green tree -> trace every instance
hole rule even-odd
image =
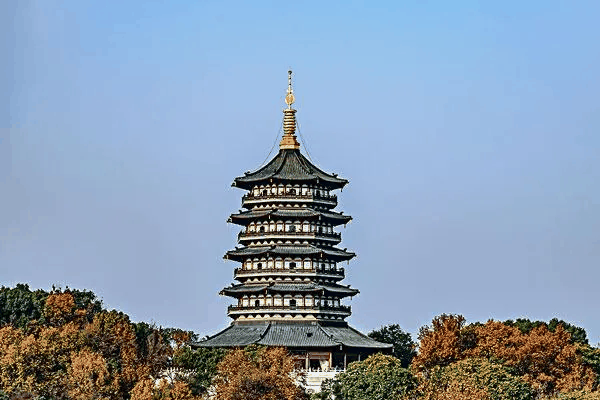
[[[561,324],[565,331],[569,332],[571,336],[571,342],[574,343],[588,344],[587,333],[584,328],[578,327],[562,320],[555,318],[551,319],[549,322],[539,321],[534,321],[524,318],[519,318],[515,320],[507,320],[503,322],[506,325],[515,327],[519,329],[521,333],[528,334],[531,330],[540,326],[544,326],[551,332],[555,332],[557,327]]]
[[[26,326],[31,320],[38,320],[42,318],[45,303],[48,293],[42,290],[32,292],[27,284],[17,284],[15,288],[8,288],[4,286],[0,288],[0,326],[11,325],[15,327],[22,328]]]
[[[496,400],[533,400],[535,394],[529,384],[512,375],[506,367],[480,358],[468,358],[443,367],[434,367],[429,373],[427,377],[421,376],[420,397],[425,400],[432,399],[448,399],[479,400],[485,399]]]
[[[345,372],[339,374],[336,378],[337,383],[328,382],[329,388],[325,387],[325,395],[334,394],[336,399],[351,400],[385,400],[400,399],[409,394],[417,387],[417,380],[408,369],[403,368],[400,360],[391,356],[380,354],[375,354],[363,361],[351,363]],[[327,397],[320,397],[327,400]]]
[[[225,356],[228,350],[222,349],[216,349],[206,348],[192,349],[188,346],[183,346],[175,350],[172,362],[173,367],[180,368],[187,370],[193,371],[192,375],[186,379],[192,391],[196,395],[206,393],[211,384],[213,379],[217,372],[217,366]]]
[[[14,288],[0,287],[0,326],[11,325],[18,328],[25,328],[30,322],[37,321],[46,323],[44,311],[48,297],[54,293],[69,293],[72,295],[75,309],[84,310],[86,318],[90,323],[96,314],[104,310],[101,302],[93,292],[85,290],[70,289],[67,287],[64,291],[55,287],[49,292],[39,289],[32,292],[27,284],[17,284]]]
[[[412,339],[410,333],[404,332],[398,324],[391,324],[380,328],[369,333],[368,336],[375,340],[384,343],[392,344],[393,346],[392,355],[400,360],[403,368],[407,368],[416,354],[416,344]]]

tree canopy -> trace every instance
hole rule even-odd
[[[410,333],[404,332],[398,324],[391,324],[380,328],[369,333],[368,336],[382,343],[388,343],[393,345],[392,355],[400,360],[403,368],[407,368],[416,354],[416,344],[412,339]]]

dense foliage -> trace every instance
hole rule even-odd
[[[216,366],[223,352],[204,352],[201,363],[197,361],[198,356],[185,343],[192,339],[192,334],[178,329],[161,329],[145,323],[132,323],[126,313],[104,310],[101,302],[92,292],[73,290],[31,291],[27,285],[18,285],[14,288],[0,288],[0,398],[75,399],[196,399],[195,395],[205,392],[208,383],[216,371]],[[188,371],[179,380],[162,379],[164,372],[171,369]]]
[[[407,368],[416,354],[416,344],[409,333],[403,331],[398,324],[391,324],[393,325],[384,326],[377,330],[370,332],[368,336],[380,342],[394,345],[393,346],[392,355],[401,361],[402,367]]]
[[[295,368],[294,361],[285,348],[248,346],[244,349],[238,349],[228,352],[217,367],[217,373],[214,379],[215,387],[215,400],[301,400],[306,398],[306,393],[296,384],[293,374]]]
[[[504,323],[490,320],[484,324],[466,325],[463,317],[456,315],[442,315],[432,320],[432,326],[422,328],[419,336],[420,344],[418,355],[414,358],[411,368],[425,380],[430,379],[437,368],[449,366],[461,361],[479,359],[501,365],[514,376],[530,385],[538,397],[578,391],[592,392],[598,390],[600,366],[599,350],[588,345],[585,333],[581,328],[555,323],[552,331],[548,324],[529,323],[521,319],[518,327],[511,321]],[[571,334],[564,326],[577,334],[577,339],[573,340]]]
[[[402,367],[401,361],[394,357],[381,354],[375,354],[364,361],[351,363],[345,372],[339,374],[334,382],[327,382],[323,387],[322,393],[315,397],[321,399],[359,400],[364,399],[376,400],[399,399],[411,393],[417,387],[417,381],[411,372],[407,369]]]

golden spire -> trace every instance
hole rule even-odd
[[[280,144],[280,149],[299,149],[300,145],[295,136],[296,122],[295,116],[296,110],[291,107],[295,100],[292,87],[292,71],[288,70],[288,87],[285,101],[288,106],[287,108],[283,110],[284,114],[283,125],[284,134]]]

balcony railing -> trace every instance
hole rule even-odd
[[[228,308],[228,312],[250,312],[279,311],[295,311],[299,312],[306,311],[319,311],[340,312],[346,314],[351,314],[351,307],[342,305],[338,306],[321,305],[303,306],[290,306],[258,305],[260,306],[250,305],[247,306],[231,305]]]
[[[272,268],[251,269],[234,268],[234,277],[238,276],[260,274],[314,274],[316,273],[326,275],[345,276],[345,268],[330,269],[318,268],[305,269],[301,267],[294,269]]]
[[[305,232],[300,230],[291,232],[289,231],[279,230],[277,231],[241,231],[238,235],[238,240],[242,239],[253,238],[258,239],[274,237],[291,237],[298,238],[302,237],[307,238],[321,238],[327,240],[341,240],[341,233],[337,232]]]
[[[325,195],[317,193],[313,194],[312,193],[302,194],[287,193],[277,194],[260,194],[256,195],[252,193],[248,193],[242,197],[242,202],[248,201],[271,200],[271,199],[292,200],[318,200],[332,202],[337,202],[337,195],[333,194],[325,194]]]

